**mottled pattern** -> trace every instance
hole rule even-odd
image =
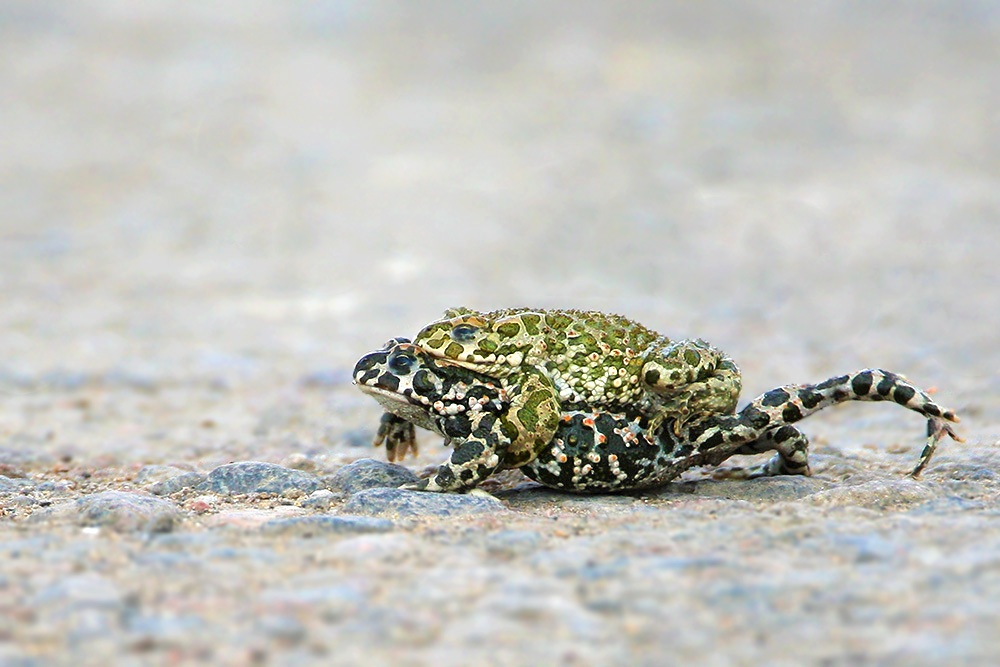
[[[746,478],[788,474],[809,475],[808,439],[791,424],[823,408],[848,400],[892,401],[928,417],[928,443],[913,474],[923,469],[944,433],[958,439],[948,423],[959,421],[955,414],[935,404],[928,395],[898,375],[883,370],[866,370],[833,378],[816,385],[786,385],[759,396],[737,414],[724,413],[678,418],[668,416],[658,421],[635,409],[617,412],[567,407],[545,428],[545,439],[523,418],[512,414],[518,388],[458,366],[439,362],[419,347],[396,338],[385,348],[361,358],[353,374],[358,387],[375,397],[392,416],[384,417],[375,445],[386,443],[390,457],[414,448],[413,423],[439,432],[455,449],[450,459],[431,477],[411,487],[436,491],[460,491],[472,488],[498,469],[518,467],[531,478],[547,486],[578,492],[602,492],[640,489],[668,482],[689,468],[702,465],[717,465],[733,455],[777,451],[771,460],[752,468],[721,470],[718,475]]]
[[[625,317],[593,311],[514,308],[483,313],[460,307],[446,311],[445,319],[428,325],[417,334],[414,343],[438,357],[492,377],[506,378],[511,385],[521,384],[523,374],[532,368],[540,372],[551,382],[549,401],[560,405],[578,404],[597,409],[616,411],[641,409],[658,423],[669,416],[677,423],[688,417],[700,414],[733,412],[741,389],[741,377],[734,361],[702,340],[673,341]]]

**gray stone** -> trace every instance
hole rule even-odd
[[[792,475],[742,480],[706,480],[681,485],[681,489],[698,496],[773,502],[796,500],[824,491],[832,487],[833,483],[812,477]]]
[[[363,490],[375,488],[396,488],[404,484],[413,483],[420,479],[406,467],[369,458],[363,458],[344,466],[328,477],[324,478],[324,482],[328,488],[336,492],[340,492],[345,495],[350,495]]]
[[[154,464],[143,466],[137,473],[135,479],[135,483],[145,485],[170,479],[179,475],[191,472],[191,468],[184,468],[173,465],[167,465]]]
[[[13,478],[0,475],[0,494],[15,493],[21,493],[33,489],[37,486],[32,480],[20,478]]]
[[[195,472],[186,472],[167,479],[152,483],[145,488],[154,495],[168,495],[179,492],[184,489],[196,486],[203,483],[208,479],[206,474]]]
[[[4,506],[11,507],[29,507],[38,504],[38,500],[30,496],[17,494],[6,497],[3,501],[0,501],[0,507]]]
[[[104,526],[120,531],[170,532],[182,518],[182,513],[175,505],[165,500],[140,494],[114,491],[107,491],[82,497],[72,505],[76,515],[76,522],[85,526]]]
[[[426,516],[459,516],[507,511],[502,502],[495,498],[484,494],[469,494],[465,495],[414,491],[386,488],[373,488],[356,493],[350,497],[344,507],[345,512],[367,515]]]
[[[233,495],[255,493],[271,493],[280,494],[289,489],[296,488],[310,494],[319,487],[319,478],[314,474],[281,466],[273,463],[246,461],[219,466],[210,472],[205,483],[201,485],[202,490],[225,495]]]
[[[263,524],[260,529],[262,534],[303,537],[311,537],[327,534],[344,534],[377,533],[390,531],[396,526],[392,521],[365,516],[335,515],[316,515],[272,520]]]
[[[301,501],[301,507],[309,509],[327,510],[339,496],[328,489],[318,489],[309,496]]]
[[[820,506],[853,506],[881,510],[901,508],[923,503],[942,496],[940,487],[908,478],[889,481],[873,481],[855,485],[834,487],[811,495],[803,499],[804,502]]]

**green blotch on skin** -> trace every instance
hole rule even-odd
[[[512,453],[508,455],[506,463],[511,467],[520,467],[531,461],[534,457],[534,453],[530,450],[526,450],[515,453]]]
[[[542,318],[538,315],[533,314],[523,315],[521,319],[527,334],[534,336],[539,334],[539,324]]]
[[[571,317],[561,314],[546,314],[545,318],[546,324],[555,329],[560,330],[564,330],[572,321]]]
[[[684,353],[684,358],[686,362],[690,365],[694,366],[699,364],[701,360],[701,356],[697,351],[693,350],[686,350]]]
[[[538,407],[546,401],[550,399],[551,395],[548,391],[542,390],[534,392],[529,396],[524,405],[517,412],[517,418],[525,427],[529,432],[534,432],[538,426],[540,417]]]
[[[525,427],[529,431],[533,431],[538,422],[538,416],[535,410],[527,406],[518,409],[516,414],[517,418]]]
[[[445,356],[451,358],[457,358],[461,355],[464,350],[462,346],[457,343],[452,342],[445,348],[444,353]]]
[[[510,322],[498,326],[496,330],[498,334],[504,337],[512,337],[517,335],[520,331],[521,327],[518,323]]]
[[[597,340],[589,333],[583,333],[573,342],[577,345],[582,345],[588,354],[599,350]]]
[[[479,350],[487,354],[493,353],[497,350],[498,346],[496,342],[489,339],[485,339],[479,342]]]
[[[518,427],[507,418],[503,418],[501,421],[501,429],[506,438],[512,441],[516,441],[516,440],[520,434]]]

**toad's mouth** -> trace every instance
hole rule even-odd
[[[412,403],[416,402],[406,389],[406,393],[395,390],[376,384],[369,384],[355,379],[354,384],[362,391],[370,394],[380,399],[386,399],[401,403]]]

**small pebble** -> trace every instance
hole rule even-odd
[[[803,502],[821,506],[854,506],[880,510],[897,509],[925,502],[942,496],[943,492],[939,486],[909,479],[880,480],[849,486],[837,486],[811,495],[803,499]]]
[[[113,491],[106,491],[100,493],[84,496],[73,504],[77,523],[84,526],[101,526],[124,532],[133,531],[170,532],[181,520],[181,512],[172,502],[136,493]]]
[[[367,515],[428,516],[457,516],[503,512],[507,511],[502,502],[491,496],[480,494],[454,494],[423,492],[389,488],[373,488],[356,493],[350,497],[344,507],[345,512]]]
[[[416,482],[419,478],[406,467],[369,458],[364,458],[344,466],[331,475],[324,478],[324,483],[332,490],[346,495],[350,495],[362,490],[374,488],[396,488],[404,484]]]
[[[231,495],[257,493],[269,493],[280,494],[291,488],[299,489],[306,493],[311,493],[319,487],[319,478],[314,474],[270,463],[250,461],[227,464],[218,467],[211,471],[202,487],[206,490],[223,495]]]
[[[347,534],[378,533],[391,531],[396,525],[389,520],[363,516],[337,515],[314,515],[273,520],[265,523],[261,526],[261,532],[266,535],[275,535],[305,537],[311,537],[327,534]]]
[[[0,475],[0,493],[17,493],[29,490],[35,488],[36,484],[32,480],[20,478],[13,478]]]
[[[196,486],[205,482],[208,475],[196,472],[185,472],[170,478],[147,485],[146,490],[155,495],[170,495],[178,492],[184,489]]]
[[[325,510],[329,508],[337,498],[337,495],[327,489],[319,489],[300,502],[302,507],[312,509]]]

